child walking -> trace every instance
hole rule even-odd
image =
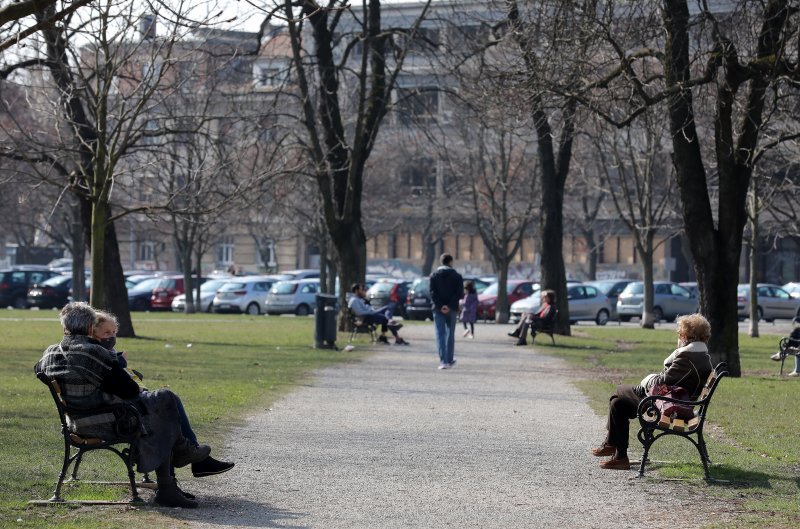
[[[466,281],[464,285],[465,295],[464,301],[460,316],[460,319],[465,329],[464,334],[465,337],[474,338],[474,323],[476,322],[477,316],[478,297],[473,281]]]

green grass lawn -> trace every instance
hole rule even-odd
[[[218,448],[225,435],[248,411],[265,407],[315,369],[338,361],[354,361],[365,353],[313,349],[313,318],[255,317],[240,315],[186,315],[167,313],[134,313],[134,323],[138,339],[118,339],[117,349],[129,352],[129,365],[145,374],[144,384],[154,389],[166,385],[180,395],[200,440]],[[72,509],[65,507],[27,507],[27,500],[50,498],[61,463],[63,443],[55,407],[45,387],[34,377],[32,368],[46,346],[59,341],[61,333],[56,311],[22,311],[0,310],[0,481],[0,527],[51,527],[110,528],[161,527],[172,525],[172,520],[153,508],[128,512],[130,508]],[[87,479],[125,479],[124,466],[115,456],[104,457],[94,453],[87,456],[79,474]],[[130,492],[125,488],[64,486],[64,496],[73,499],[84,497],[111,499],[127,498]]]
[[[686,440],[673,436],[657,441],[651,449],[650,459],[658,463],[648,467],[648,475],[658,479],[667,478],[685,480],[686,486],[724,502],[737,513],[737,527],[800,527],[800,436],[797,412],[800,395],[800,379],[778,376],[779,365],[768,358],[776,351],[780,335],[763,335],[758,340],[740,335],[740,351],[743,377],[723,379],[713,399],[706,424],[706,435],[709,453],[713,463],[711,470],[712,477],[727,482],[708,485],[702,480],[703,470],[696,449]],[[637,384],[645,374],[659,371],[663,360],[675,346],[675,330],[612,329],[580,326],[573,328],[574,337],[557,337],[556,347],[543,339],[539,345],[542,351],[565,359],[575,367],[580,389],[589,397],[592,407],[601,415],[606,415],[608,398],[616,385],[622,383]],[[631,456],[639,458],[641,445],[635,438],[637,428],[634,421],[631,428]],[[794,368],[791,357],[784,372]],[[650,468],[658,469],[657,475]]]

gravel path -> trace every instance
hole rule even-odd
[[[202,505],[199,510],[171,511],[191,528],[250,527],[311,528],[568,528],[675,528],[676,514],[660,506],[667,488],[674,491],[678,505],[699,500],[687,497],[688,489],[668,482],[632,479],[636,472],[604,471],[587,451],[604,437],[604,418],[594,414],[570,382],[570,374],[564,362],[536,354],[533,348],[512,347],[507,326],[479,325],[477,340],[457,339],[457,365],[452,370],[437,371],[432,325],[403,328],[411,347],[385,346],[365,361],[323,369],[310,382],[278,401],[270,410],[247,418],[245,426],[234,431],[227,445],[215,450],[238,463],[229,474],[203,479],[184,479],[182,487],[196,493]],[[680,513],[680,527],[698,527],[701,521],[686,509]],[[367,347],[363,335],[356,346]]]

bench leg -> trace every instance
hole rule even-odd
[[[135,476],[133,468],[133,458],[131,448],[126,448],[120,454],[127,468],[129,482],[131,490],[131,502],[141,502],[143,501],[138,494],[138,490],[135,481]],[[150,478],[146,475],[147,479]]]
[[[653,443],[643,443],[643,447],[644,449],[640,464],[638,476],[640,477],[644,477],[645,467],[651,445]]]
[[[65,437],[64,457],[61,470],[58,479],[56,487],[52,496],[49,501],[54,502],[60,502],[64,501],[60,494],[62,486],[67,474],[68,469],[72,461],[71,454],[71,448]]]
[[[555,345],[554,337],[554,333],[550,333],[550,337],[552,342],[552,345]]]

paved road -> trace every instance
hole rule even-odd
[[[674,528],[676,515],[657,505],[667,489],[675,491],[677,504],[699,501],[668,482],[633,479],[635,472],[603,471],[587,451],[604,436],[604,418],[595,415],[570,382],[570,372],[562,361],[537,354],[534,349],[513,347],[505,334],[508,326],[480,325],[477,340],[458,340],[456,369],[436,370],[432,325],[404,328],[410,347],[386,346],[364,361],[327,368],[269,409],[247,418],[245,425],[234,431],[228,444],[219,451],[238,462],[229,474],[198,480],[185,477],[186,471],[179,471],[183,487],[198,494],[201,509],[174,513],[192,528],[269,527],[292,528],[564,528]],[[689,510],[680,512],[680,527],[699,526]],[[359,346],[367,346],[362,336]]]

